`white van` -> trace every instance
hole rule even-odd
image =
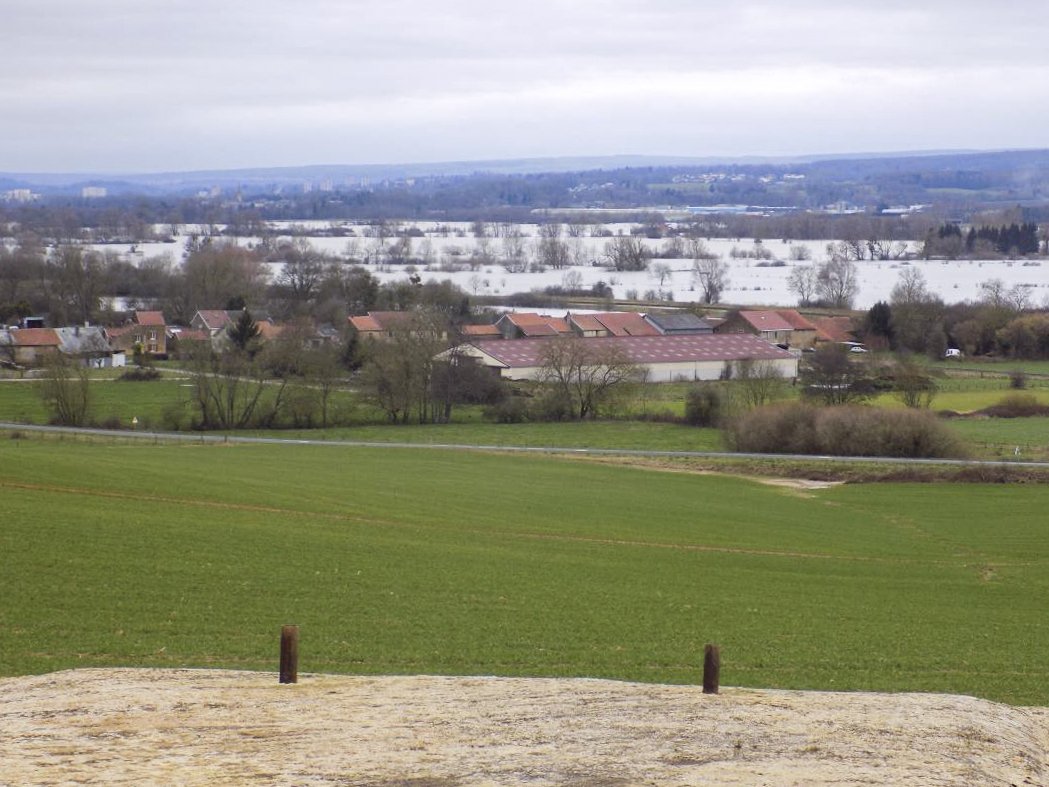
[[[950,358],[958,359],[962,357],[962,353],[959,349],[955,348],[949,348],[945,351],[944,358],[947,359],[952,359]]]

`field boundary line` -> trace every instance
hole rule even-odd
[[[306,445],[392,449],[471,451],[536,454],[591,455],[612,455],[677,458],[810,461],[834,463],[857,463],[946,466],[1049,469],[1049,462],[965,459],[906,458],[699,451],[551,446],[489,445],[479,444],[390,442],[259,437],[215,434],[129,431],[79,427],[66,427],[0,422],[0,430],[148,440],[160,440],[202,444],[235,444]]]

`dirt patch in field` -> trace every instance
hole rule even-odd
[[[621,785],[972,785],[1045,785],[1047,728],[1045,710],[1016,708],[970,698],[944,695],[798,692],[727,689],[719,696],[703,696],[698,688],[574,679],[304,676],[296,686],[280,686],[274,674],[202,670],[135,670],[79,670],[0,681],[0,785],[35,785],[351,785],[389,787],[460,787],[467,785],[614,787]]]

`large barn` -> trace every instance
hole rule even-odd
[[[694,335],[619,336],[615,337],[578,339],[598,349],[605,343],[616,343],[633,363],[648,367],[650,381],[667,382],[683,380],[715,380],[722,377],[727,363],[750,359],[771,362],[787,379],[797,377],[798,363],[796,356],[750,334],[700,334]],[[464,347],[464,351],[506,379],[522,380],[535,379],[540,376],[543,350],[553,339],[520,339],[510,340],[477,341]]]

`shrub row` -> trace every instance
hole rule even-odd
[[[948,426],[926,411],[908,410],[889,410],[861,406],[817,407],[801,404],[790,404],[756,409],[733,418],[726,426],[726,437],[730,446],[738,452],[850,456],[866,456],[912,458],[939,458],[964,456],[963,445]]]

